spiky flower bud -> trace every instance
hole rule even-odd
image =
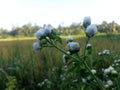
[[[83,26],[85,29],[91,24],[91,20],[90,16],[86,16],[86,18],[85,16],[83,22]]]
[[[73,41],[73,37],[72,36],[68,36],[66,39],[67,44],[68,43]]]
[[[33,51],[35,51],[35,52],[40,50],[41,48],[39,44],[39,42],[34,42],[33,45]]]
[[[67,45],[67,50],[71,52],[69,53],[75,53],[79,51],[80,50],[80,46],[78,42],[69,42]]]
[[[86,29],[85,31],[87,36],[90,38],[95,35],[95,34],[97,31],[97,26],[93,24],[91,25],[89,25]]]
[[[41,40],[44,36],[45,38],[45,30],[43,29],[39,29],[35,34],[35,35],[38,40]]]

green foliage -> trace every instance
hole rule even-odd
[[[16,78],[13,76],[7,76],[8,83],[7,81],[6,85],[6,89],[4,90],[15,90],[17,82]]]
[[[89,80],[87,80],[87,77],[91,74],[88,74],[88,71],[86,71],[81,62],[80,66],[76,60],[76,62],[72,60],[73,59],[68,60],[68,64],[70,63],[72,64],[67,67],[63,64],[61,54],[54,49],[52,48],[45,48],[39,53],[34,53],[32,50],[31,46],[34,40],[24,40],[22,41],[13,41],[7,42],[9,41],[4,42],[0,42],[1,51],[0,52],[0,68],[2,68],[8,75],[8,80],[5,75],[0,72],[0,90],[5,90],[5,88],[13,88],[16,90],[91,90],[92,87],[93,89],[94,90],[99,90],[97,89],[96,88],[97,84],[95,83],[93,79]],[[120,88],[120,74],[119,61],[118,63],[118,67],[114,61],[114,60],[118,60],[120,57],[120,51],[119,43],[120,35],[116,35],[108,34],[110,35],[98,36],[95,37],[90,40],[90,44],[92,44],[92,51],[86,58],[88,66],[97,70],[96,76],[107,81],[107,79],[112,79],[114,83],[114,85],[109,89],[112,90],[115,86],[115,90],[119,90]],[[117,77],[110,74],[108,78],[105,78],[105,76],[103,76],[102,68],[108,68],[108,66],[114,64],[114,68],[118,73]],[[110,55],[104,55],[100,56],[99,57],[98,52],[102,52],[104,49],[108,49],[112,52],[111,53]],[[80,55],[82,54],[84,46],[84,38],[74,39],[80,43],[81,43],[81,48]],[[62,39],[63,45],[61,45],[62,49],[65,49],[65,39]],[[86,79],[88,83],[85,83],[81,80]],[[66,74],[66,71],[69,66],[69,70]],[[73,55],[77,57],[76,53]],[[92,64],[91,65],[90,60],[92,60]],[[73,65],[71,61],[75,62]],[[77,69],[80,67],[80,70]],[[76,73],[76,72],[80,72],[81,73]],[[43,87],[42,83],[44,83]],[[112,45],[111,43],[112,40]],[[88,51],[89,53],[89,48]]]

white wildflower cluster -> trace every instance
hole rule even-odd
[[[46,79],[45,78],[42,82],[37,84],[37,86],[42,87],[46,84],[47,86],[52,84],[52,82],[50,80]]]
[[[113,86],[113,81],[111,80],[107,80],[106,84],[103,86],[106,88],[111,88],[109,87]]]
[[[114,60],[114,63],[120,63],[120,59],[116,59],[118,60]]]
[[[85,34],[86,32],[87,37],[92,38],[90,37],[94,36],[97,31],[97,26],[95,24],[91,24],[91,19],[88,15],[88,17],[85,17],[83,21],[83,25],[85,29]]]
[[[42,45],[45,44],[46,44],[46,42],[45,38],[48,37],[50,38],[50,34],[52,33],[53,29],[50,27],[46,25],[43,27],[43,28],[38,30],[35,34],[35,35],[37,39],[37,41],[33,43],[33,51],[40,51],[38,50],[42,49]]]
[[[103,69],[104,75],[112,74],[113,75],[117,75],[119,73],[114,69],[115,68],[111,66],[107,67],[109,68]]]
[[[94,80],[91,75],[89,75],[83,78],[81,78],[81,81],[84,83],[88,83],[92,81],[94,81]],[[95,69],[91,69],[91,72],[94,74],[98,73],[97,72]]]
[[[66,75],[65,74],[61,74],[60,77],[62,81],[65,81],[66,79]]]
[[[60,68],[56,67],[53,67],[52,70],[52,72],[54,72],[58,70]]]
[[[43,28],[38,30],[35,34],[37,39],[40,40],[44,38],[50,34],[51,34],[53,29],[50,27],[46,25],[43,27]]]
[[[106,50],[102,50],[104,51],[98,53],[99,56],[104,55],[109,55],[110,54],[110,50],[104,49]]]
[[[111,65],[114,66],[118,66],[120,62],[120,59],[117,59],[113,61],[115,62]]]

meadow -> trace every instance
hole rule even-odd
[[[12,40],[14,39],[8,40],[1,40],[0,43],[0,90],[92,90],[91,88],[87,89],[87,85],[92,85],[90,84],[85,84],[83,80],[83,83],[78,83],[71,81],[76,78],[70,77],[66,80],[63,78],[65,70],[62,70],[66,67],[65,66],[63,62],[62,57],[63,54],[58,51],[54,48],[44,48],[40,51],[38,52],[34,52],[32,48],[33,42],[37,40],[31,38],[29,39],[20,39]],[[119,61],[116,66],[115,60],[119,60],[120,58],[120,35],[118,34],[107,34],[103,35],[97,35],[91,38],[89,42],[92,46],[92,55],[88,57],[91,60],[87,60],[88,65],[92,68],[94,68],[100,73],[96,74],[102,78],[104,78],[102,75],[103,72],[99,72],[100,69],[109,67],[109,66],[114,64],[114,66],[116,70],[118,75],[114,78],[110,77],[114,82],[113,87],[107,89],[110,90],[120,90],[120,74]],[[83,51],[85,43],[85,37],[73,36],[74,40],[79,42],[80,44],[80,50],[79,54],[81,54]],[[106,50],[110,50],[110,55],[103,56],[99,56],[98,53],[103,51]],[[62,36],[62,46],[61,44],[59,45],[62,49],[66,49],[66,44],[65,40],[66,36]],[[81,85],[80,87],[78,86]]]

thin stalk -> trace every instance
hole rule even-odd
[[[92,76],[96,81],[98,85],[99,85],[101,90],[105,90],[103,85],[97,78],[91,71],[91,70],[88,65],[87,65],[85,61],[83,61],[83,63],[86,68]]]
[[[87,37],[86,40],[84,49],[83,56],[86,56],[86,48],[89,41],[89,37]],[[85,58],[84,59],[85,61]]]
[[[83,54],[84,58],[83,56],[83,63],[86,68],[92,76],[96,81],[99,86],[100,86],[101,90],[104,90],[104,88],[102,84],[97,78],[91,71],[91,70],[85,61],[86,61],[86,57],[85,59],[86,53],[86,48],[90,38],[88,37],[87,36],[86,41]]]
[[[50,44],[52,45],[57,49],[63,53],[74,59],[75,59],[75,60],[80,62],[81,61],[77,58],[69,54],[64,50],[60,48],[55,45],[54,41],[50,40],[50,41],[47,39],[46,39],[49,43]]]

